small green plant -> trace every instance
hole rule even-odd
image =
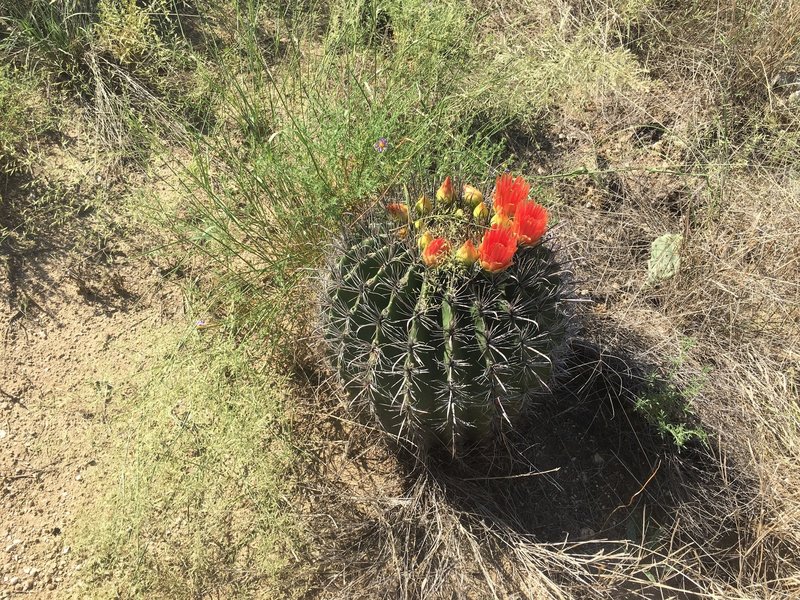
[[[540,243],[548,222],[545,208],[527,199],[530,187],[521,179],[506,174],[498,178],[493,204],[495,215],[488,227],[489,210],[480,191],[466,185],[460,203],[448,177],[436,193],[435,203],[423,195],[414,206],[394,202],[387,207],[395,222],[389,225],[381,214],[371,215],[356,233],[347,236],[345,247],[330,271],[325,299],[324,331],[331,358],[354,405],[367,406],[379,425],[392,436],[423,449],[442,444],[454,455],[468,443],[485,440],[515,421],[532,398],[547,391],[554,360],[565,339],[564,275],[550,248]]]
[[[709,435],[700,425],[693,423],[693,412],[690,405],[691,400],[698,397],[706,383],[711,367],[704,367],[699,374],[691,378],[687,385],[682,386],[675,382],[677,372],[685,360],[685,354],[695,343],[693,339],[687,338],[682,341],[679,356],[672,360],[670,369],[665,378],[652,372],[645,380],[644,388],[635,401],[635,407],[664,438],[672,441],[680,449],[694,439],[705,444]]]

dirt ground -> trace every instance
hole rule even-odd
[[[83,209],[63,220],[24,236],[11,234],[0,247],[0,481],[0,599],[29,594],[38,598],[61,597],[80,589],[81,558],[69,546],[73,525],[83,514],[107,474],[99,456],[111,430],[106,425],[118,386],[128,375],[147,366],[148,341],[182,316],[183,302],[177,287],[169,285],[156,263],[141,252],[148,244],[133,234],[109,235],[112,215]],[[79,159],[55,146],[48,159],[61,161],[67,182],[59,182],[60,188],[85,197],[110,188],[90,158]],[[19,225],[20,207],[42,190],[27,181],[11,178],[2,189],[3,225]]]

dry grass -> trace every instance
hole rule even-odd
[[[538,52],[558,62],[573,43],[582,49],[577,55],[621,66],[620,78],[575,79],[592,61],[571,60],[568,68],[537,65],[531,72],[538,86],[515,95],[519,83],[507,78],[509,97],[492,105],[497,111],[534,103],[519,125],[530,139],[544,119],[551,150],[518,155],[560,199],[556,234],[587,298],[575,361],[550,405],[538,408],[536,424],[511,444],[512,459],[498,450],[457,464],[435,461],[422,467],[394,454],[376,432],[353,423],[330,403],[327,436],[314,436],[315,476],[306,487],[319,543],[311,554],[310,597],[441,598],[792,598],[800,594],[800,497],[797,492],[800,409],[798,390],[800,323],[800,224],[796,140],[800,115],[788,102],[786,80],[798,65],[797,27],[783,27],[798,17],[796,5],[704,8],[699,3],[675,15],[650,3],[584,3],[578,7],[546,2],[546,11],[520,3],[486,3],[498,26],[496,37],[526,60]],[[694,443],[679,451],[651,430],[632,408],[653,377],[669,382],[710,436],[708,446]],[[653,288],[646,283],[650,242],[665,232],[683,233],[682,268],[678,276]],[[638,57],[648,74],[624,66]],[[562,79],[543,77],[552,67]],[[510,64],[501,50],[496,63]]]

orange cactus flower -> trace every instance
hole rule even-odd
[[[443,263],[448,257],[450,250],[450,246],[446,239],[442,238],[435,238],[427,244],[422,253],[422,259],[426,266],[431,267],[436,267]]]
[[[541,239],[547,228],[548,214],[546,208],[535,202],[524,202],[517,208],[513,223],[513,230],[517,237],[518,243],[525,246],[535,244]]]
[[[447,206],[453,203],[454,197],[454,191],[450,177],[448,175],[436,193],[436,197],[437,201],[441,202]]]
[[[408,208],[405,204],[397,203],[391,203],[387,205],[386,209],[389,214],[393,220],[399,223],[407,222],[409,217],[409,212]]]
[[[497,178],[493,201],[493,206],[496,213],[502,213],[509,217],[513,217],[518,205],[526,200],[530,190],[530,186],[521,176],[515,178],[509,173],[505,173]]]
[[[470,266],[476,262],[479,258],[478,253],[471,240],[467,240],[457,251],[455,255],[456,261],[465,266]]]
[[[517,244],[516,237],[511,228],[492,226],[484,235],[481,243],[478,249],[479,260],[482,268],[492,273],[501,271],[507,268],[512,264],[513,256],[517,249]]]

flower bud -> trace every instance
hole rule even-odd
[[[456,210],[455,215],[455,216],[459,218],[463,218],[465,215],[464,211],[460,208]]]
[[[463,187],[463,192],[462,196],[464,201],[469,207],[473,209],[483,202],[483,196],[481,192],[476,188],[470,185],[466,184]]]
[[[391,203],[386,206],[387,211],[392,219],[393,220],[398,223],[404,223],[408,221],[409,216],[409,212],[408,208],[405,204],[397,203]]]
[[[467,240],[458,250],[455,255],[455,258],[457,262],[465,266],[470,266],[478,260],[479,255],[471,240]]]
[[[489,225],[501,228],[506,228],[511,227],[512,223],[508,216],[502,212],[497,212],[492,218]]]
[[[424,220],[422,219],[417,219],[414,223],[414,229],[418,231],[422,230],[425,226]]]
[[[437,191],[436,194],[436,200],[447,206],[451,205],[454,199],[454,192],[450,176],[447,176],[445,180]]]
[[[489,216],[489,210],[485,203],[481,201],[473,210],[473,217],[478,221],[485,221]]]
[[[429,244],[434,239],[432,234],[428,231],[424,232],[419,238],[417,242],[419,251],[423,253],[425,249]]]
[[[416,214],[422,216],[428,215],[432,210],[432,203],[426,196],[422,195],[418,200],[415,205],[414,209]]]

